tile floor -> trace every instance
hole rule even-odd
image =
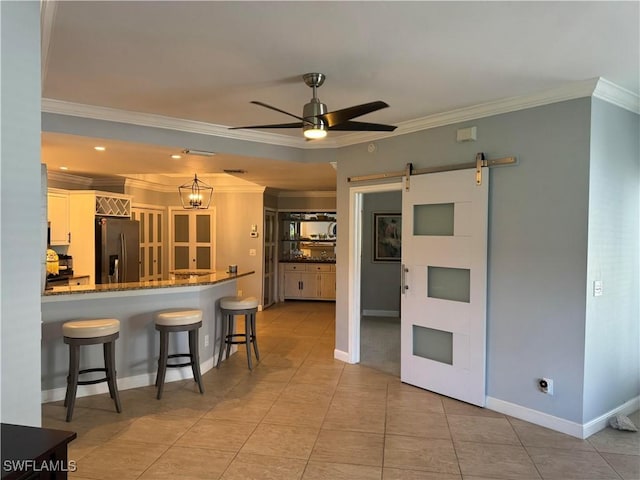
[[[108,395],[79,398],[71,425],[65,422],[62,401],[43,405],[43,426],[78,431],[78,438],[70,444],[69,458],[78,462],[72,479],[194,479],[415,480],[566,479],[640,479],[640,434],[606,429],[584,441],[402,384],[396,376],[358,365],[348,365],[333,359],[334,341],[334,303],[285,302],[258,314],[258,334],[262,360],[251,373],[247,370],[244,349],[204,375],[206,394],[200,395],[193,380],[168,383],[162,400],[157,401],[153,386],[122,391],[123,414],[116,414]],[[640,424],[638,412],[632,416],[634,423]]]

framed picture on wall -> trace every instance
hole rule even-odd
[[[402,218],[400,213],[374,212],[373,233],[374,233],[373,244],[373,262],[399,262],[401,259],[401,222]]]

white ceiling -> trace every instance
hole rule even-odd
[[[391,107],[356,119],[397,125],[442,113],[507,98],[529,96],[600,76],[637,95],[639,91],[640,53],[639,2],[310,2],[304,1],[282,2],[166,2],[69,2],[48,2],[43,11],[43,98],[47,99],[200,122],[224,127],[292,121],[291,117],[248,103],[256,99],[300,116],[312,92],[301,80],[302,73],[321,72],[328,78],[317,94],[331,111],[375,100],[385,100]],[[216,157],[177,163],[168,156],[186,145],[167,147],[113,143],[110,162],[94,161],[85,152],[94,140],[49,133],[43,135],[43,159],[52,169],[66,164],[72,172],[103,174],[192,174],[195,168],[205,168],[210,173],[218,173],[224,168],[247,169],[246,180],[282,189],[331,189],[335,184],[335,171],[325,164],[316,169],[304,164],[218,153]],[[271,144],[301,138],[300,130],[272,130]],[[353,134],[332,132],[325,145]]]

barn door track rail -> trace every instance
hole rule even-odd
[[[410,177],[416,175],[476,168],[476,174],[475,180],[477,185],[481,185],[482,181],[482,167],[491,167],[511,165],[517,164],[517,159],[513,156],[494,159],[487,159],[484,153],[480,152],[475,155],[475,161],[461,164],[447,165],[417,169],[414,169],[412,163],[407,163],[404,170],[400,171],[349,177],[347,179],[349,183],[395,178],[406,177],[405,188],[408,192],[410,187]]]

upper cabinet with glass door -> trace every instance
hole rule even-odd
[[[308,212],[281,212],[279,215],[280,261],[288,262],[293,261],[324,262],[335,262],[336,226],[336,216],[335,212],[312,213]]]

